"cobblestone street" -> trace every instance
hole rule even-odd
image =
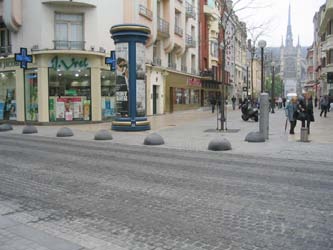
[[[326,250],[333,248],[333,178],[332,162],[315,160],[292,160],[254,156],[243,156],[235,154],[224,154],[220,152],[199,152],[162,148],[71,140],[55,138],[22,136],[15,134],[0,134],[1,165],[0,170],[0,216],[80,246],[80,249],[99,250],[137,249],[142,250],[168,250],[273,249]],[[31,245],[25,248],[19,248],[21,243],[8,233],[0,229],[0,250],[25,249],[50,249]]]

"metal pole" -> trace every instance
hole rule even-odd
[[[261,93],[265,92],[264,91],[264,72],[263,67],[264,69],[263,65],[264,57],[263,59],[264,53],[264,49],[262,46],[261,51]]]
[[[221,130],[224,131],[224,123],[225,119],[224,106],[224,96],[225,88],[224,84],[225,80],[225,46],[225,38],[223,38],[222,58],[222,70],[221,85],[221,117]]]
[[[219,130],[219,108],[217,96],[216,96],[215,100],[216,98],[216,105],[215,103],[216,107],[217,121],[217,126],[216,130]]]
[[[274,90],[275,92],[275,68],[273,64],[272,69],[272,99],[271,97],[272,101],[271,100],[272,108],[272,112],[270,113],[275,113],[274,109],[275,105],[275,101],[274,100],[275,98],[274,94],[275,96]]]
[[[248,100],[248,91],[249,85],[248,72],[249,74],[248,70],[248,66],[247,64],[246,71],[246,81],[247,87],[246,91],[247,89],[246,93],[246,97]]]
[[[254,98],[254,94],[253,81],[253,66],[254,52],[254,48],[255,50],[254,46],[252,49],[251,47],[251,98],[253,102]]]

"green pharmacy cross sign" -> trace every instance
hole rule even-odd
[[[110,54],[111,56],[110,57],[106,57],[105,60],[105,64],[106,64],[110,65],[110,69],[111,71],[115,71],[116,67],[116,58],[115,51],[111,51]]]
[[[15,61],[20,62],[20,67],[24,69],[27,69],[27,63],[32,63],[32,56],[27,54],[27,48],[20,48],[20,53],[15,53]]]

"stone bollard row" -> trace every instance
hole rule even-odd
[[[11,124],[5,124],[7,123],[0,125],[0,132],[3,132],[13,130],[13,128]]]
[[[215,138],[210,142],[208,146],[208,150],[215,151],[225,151],[230,150],[232,149],[231,144],[226,138],[218,137],[216,138]]]
[[[249,132],[245,138],[245,141],[250,142],[258,143],[261,142],[265,142],[265,137],[262,133],[258,132],[250,132],[250,134]]]

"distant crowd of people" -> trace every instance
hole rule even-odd
[[[275,101],[276,107],[279,109],[285,109],[287,118],[289,122],[290,126],[289,134],[295,134],[295,128],[298,120],[300,121],[302,127],[307,128],[309,135],[310,133],[310,124],[315,121],[314,116],[314,107],[317,108],[317,107],[321,110],[320,117],[327,117],[327,113],[333,110],[333,98],[330,98],[330,96],[326,95],[319,98],[315,97],[314,102],[311,93],[306,93],[298,97],[294,95],[289,102],[286,98],[278,97]],[[253,108],[259,108],[260,104],[258,99],[254,99],[240,98],[238,99],[239,105],[239,110],[245,104]],[[210,102],[212,109],[212,113],[214,113],[215,107],[217,104],[220,109],[221,101],[220,97],[217,99],[211,96]],[[233,111],[236,109],[236,102],[237,100],[235,96],[231,97]]]

